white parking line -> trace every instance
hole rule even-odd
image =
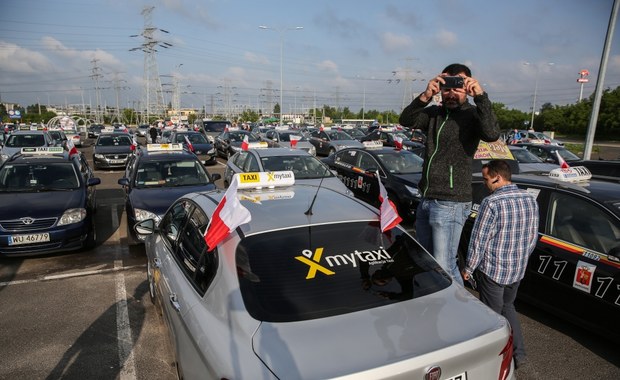
[[[115,280],[116,284],[117,334],[118,349],[119,353],[120,373],[119,375],[121,380],[133,380],[137,379],[135,362],[133,350],[134,345],[133,342],[128,310],[127,305],[127,299],[124,273],[120,272],[116,276]],[[115,260],[114,267],[118,268],[122,267],[122,260]]]
[[[0,282],[0,287],[6,286],[10,286],[26,284],[49,281],[68,278],[78,277],[101,274],[110,272],[114,272],[137,269],[140,268],[146,268],[145,264],[140,265],[136,265],[127,267],[117,267],[105,269],[94,270],[75,272],[53,275],[44,276],[37,278],[26,280],[18,280],[14,281]]]

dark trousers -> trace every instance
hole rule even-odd
[[[520,281],[507,285],[500,285],[483,273],[477,270],[476,274],[477,278],[477,287],[479,292],[480,300],[486,305],[499,314],[505,317],[511,325],[513,333],[513,356],[516,361],[523,361],[526,355],[521,328],[516,310],[514,306],[514,302],[516,298]]]

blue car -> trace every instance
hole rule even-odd
[[[117,181],[123,187],[125,194],[125,206],[127,218],[127,235],[130,243],[139,243],[143,240],[135,235],[133,227],[137,222],[148,219],[154,219],[158,221],[176,199],[188,193],[216,189],[215,181],[221,178],[220,173],[210,174],[205,168],[195,154],[185,150],[181,144],[150,144],[137,150],[136,154],[130,157],[124,176]]]
[[[198,156],[201,162],[206,165],[214,165],[216,162],[216,152],[213,144],[209,143],[205,136],[202,133],[194,131],[177,131],[172,132],[169,139],[171,143],[177,143],[182,144],[187,149],[191,151]],[[187,144],[188,140],[190,145]]]
[[[96,239],[96,232],[93,214],[96,208],[96,195],[95,186],[101,183],[100,179],[94,177],[83,154],[70,155],[63,147],[24,148],[0,166],[0,256],[11,256],[34,255],[94,247]]]

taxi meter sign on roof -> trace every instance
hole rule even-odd
[[[182,144],[174,143],[172,144],[147,144],[147,150],[148,152],[167,151],[183,151],[183,147]]]
[[[238,189],[252,189],[269,188],[290,186],[295,183],[294,173],[291,171],[278,171],[274,172],[258,172],[238,173],[234,175],[238,177]]]
[[[59,154],[63,153],[65,151],[63,147],[28,147],[24,148],[21,148],[21,152],[22,154],[33,155],[40,155]]]

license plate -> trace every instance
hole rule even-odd
[[[125,160],[121,159],[114,159],[110,160],[110,163],[113,164],[121,164],[125,162]]]
[[[17,245],[30,244],[42,242],[50,242],[50,237],[49,233],[38,233],[36,234],[13,235],[9,236],[9,245]]]
[[[445,379],[446,380],[467,380],[467,373],[465,372],[458,375]]]

